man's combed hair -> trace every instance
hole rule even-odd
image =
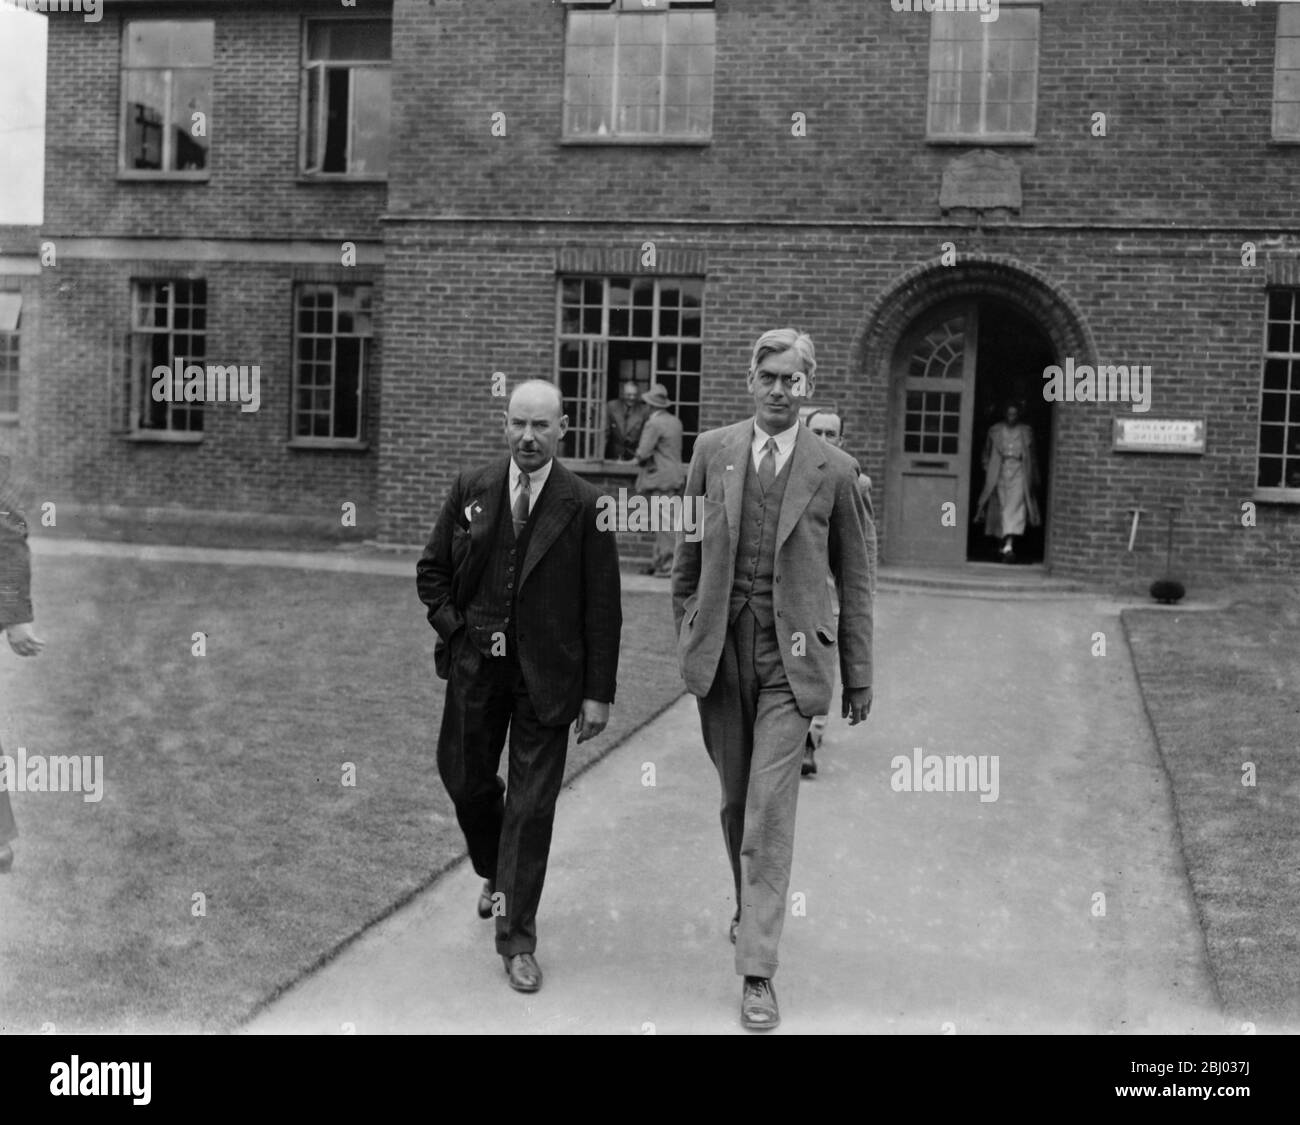
[[[759,366],[767,356],[783,354],[791,350],[796,351],[803,365],[804,374],[810,379],[814,376],[816,366],[815,347],[809,335],[792,328],[773,329],[760,336],[754,346],[749,371],[751,376],[755,375]]]

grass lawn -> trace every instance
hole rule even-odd
[[[6,754],[103,755],[105,782],[102,802],[88,804],[79,793],[13,793],[19,832],[14,870],[0,879],[0,1032],[32,1032],[52,1023],[58,1031],[223,1031],[462,856],[463,840],[436,772],[433,752],[444,686],[433,674],[433,636],[410,578],[257,568],[48,557],[36,559],[33,596],[45,653],[31,661],[0,651],[0,732]],[[684,692],[673,653],[670,602],[665,594],[625,594],[619,697],[606,733],[581,747],[569,741],[570,779]],[[193,656],[191,636],[207,633],[207,656]],[[343,786],[344,763],[355,764],[356,787]],[[194,895],[205,895],[206,915],[194,915]]]
[[[1293,593],[1253,597],[1221,612],[1126,611],[1124,620],[1146,703],[1172,783],[1183,848],[1215,978],[1229,1016],[1247,1021],[1295,1023],[1300,1017],[1300,597]],[[1254,763],[1254,786],[1243,785],[1245,763]]]

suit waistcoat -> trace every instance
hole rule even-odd
[[[755,468],[752,453],[747,451],[747,470],[743,488],[742,511],[736,554],[728,621],[733,622],[747,603],[761,626],[771,628],[774,623],[773,599],[772,595],[776,540],[780,510],[794,457],[789,457],[766,494],[762,492]]]
[[[493,637],[498,632],[505,634],[508,654],[515,654],[515,605],[518,582],[535,518],[543,498],[539,496],[519,539],[515,538],[510,500],[510,481],[507,473],[503,497],[498,506],[498,520],[477,589],[465,610],[466,626],[483,655],[492,655]]]

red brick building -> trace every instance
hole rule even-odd
[[[1300,538],[1300,5],[1172,0],[1043,0],[927,14],[887,0],[553,0],[399,0],[386,4],[117,2],[97,26],[51,16],[45,239],[58,244],[58,267],[43,269],[39,432],[51,490],[82,501],[251,511],[337,522],[340,503],[356,501],[365,530],[387,544],[422,542],[455,470],[501,451],[496,374],[557,378],[574,428],[563,452],[572,466],[611,489],[631,482],[631,468],[604,459],[602,408],[624,378],[666,383],[688,435],[746,416],[748,350],[761,330],[791,323],[813,334],[820,362],[813,400],[844,416],[847,445],[874,479],[883,561],[956,565],[985,557],[987,544],[972,523],[984,437],[1006,398],[1019,400],[1039,440],[1044,524],[1023,546],[1054,573],[1113,581],[1156,576],[1164,563],[1166,505],[1177,507],[1176,570],[1187,577],[1293,574]],[[145,370],[176,347],[204,349],[205,363],[261,364],[261,407],[202,406],[148,402]],[[1045,367],[1083,375],[1073,402],[1047,400]],[[208,113],[208,136],[194,136],[193,114]]]

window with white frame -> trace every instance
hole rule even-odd
[[[1273,138],[1281,140],[1300,140],[1300,3],[1279,4],[1278,13],[1273,118]]]
[[[207,290],[204,280],[153,280],[136,282],[133,287],[131,346],[132,398],[131,430],[137,434],[198,435],[203,431],[203,408],[200,402],[166,401],[168,397],[175,398],[175,375],[191,364],[203,365],[206,355]],[[171,395],[166,394],[167,381],[154,380],[154,371],[163,366],[172,372]],[[163,387],[162,401],[156,401],[155,387]]]
[[[292,426],[293,439],[300,442],[355,443],[364,437],[366,391],[369,356],[373,338],[373,286],[368,284],[312,284],[302,284],[296,289]]]
[[[702,279],[637,276],[566,276],[559,279],[557,299],[557,378],[570,424],[561,447],[561,456],[578,460],[602,460],[606,453],[606,405],[619,397],[621,385],[633,380],[643,392],[656,383],[664,385],[683,430],[683,458],[688,460],[699,429],[702,359]]]
[[[597,141],[706,140],[711,136],[715,32],[714,3],[677,0],[606,0],[602,3],[571,4],[567,14],[563,131],[565,138]]]
[[[983,22],[978,12],[935,12],[932,18],[927,138],[934,140],[957,140],[975,143],[1027,140],[1035,136],[1039,13],[1038,7],[1012,7],[1003,2],[997,21]]]
[[[126,20],[123,39],[121,172],[126,175],[183,176],[206,172],[208,167],[213,81],[214,22],[210,20]]]
[[[1300,490],[1300,289],[1275,289],[1268,294],[1260,411],[1258,468],[1256,484],[1259,488]]]
[[[391,21],[378,19],[350,19],[346,20],[307,20],[303,48],[303,114],[301,168],[305,174],[356,177],[386,177],[389,163],[391,96]]]

